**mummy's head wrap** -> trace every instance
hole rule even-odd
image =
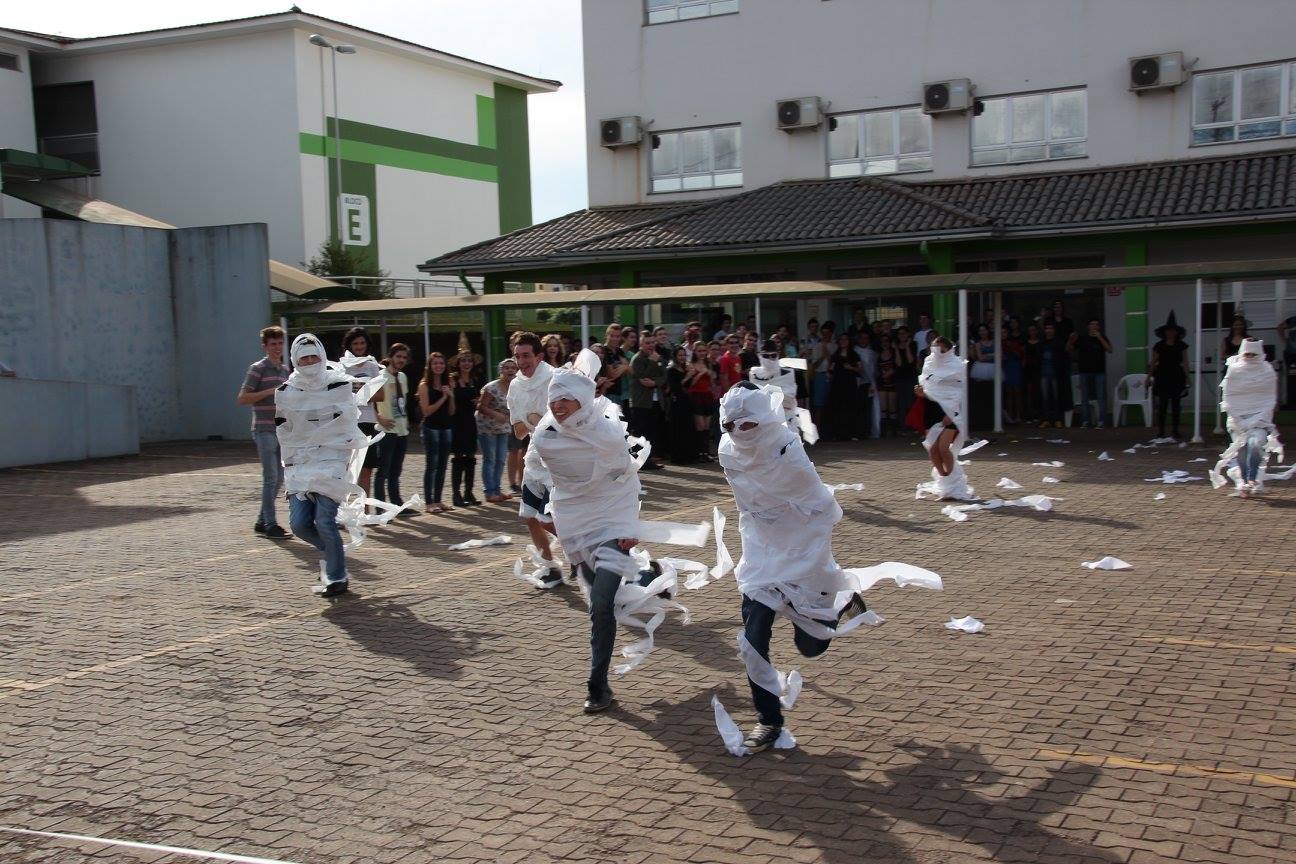
[[[290,351],[290,357],[294,371],[293,375],[298,379],[303,390],[319,386],[324,380],[327,364],[327,355],[321,342],[313,333],[302,333],[293,340]],[[307,365],[301,364],[301,358],[315,355],[320,359],[318,363]]]
[[[560,428],[565,427],[578,427],[586,424],[595,417],[596,386],[592,378],[574,369],[561,368],[554,371],[548,387],[547,402],[551,404],[559,400],[568,399],[577,401],[580,407],[559,424]]]
[[[1255,362],[1264,359],[1263,340],[1256,338],[1245,338],[1241,344],[1238,353],[1239,358],[1243,358],[1241,362]],[[1255,355],[1250,358],[1246,355]]]
[[[756,385],[749,382],[739,382],[722,397],[720,404],[720,420],[728,436],[740,449],[757,448],[764,443],[780,442],[788,436],[783,410],[783,397],[781,391]],[[744,429],[740,427],[747,423],[757,424],[754,428]]]

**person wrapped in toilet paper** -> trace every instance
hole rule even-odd
[[[617,405],[597,396],[592,373],[599,368],[598,356],[586,348],[573,367],[554,370],[547,390],[547,413],[535,427],[524,465],[533,475],[543,472],[550,482],[548,507],[555,531],[582,584],[591,620],[591,667],[584,710],[588,715],[607,709],[614,701],[608,679],[618,621],[647,630],[646,639],[622,652],[633,661],[617,671],[624,672],[641,662],[652,646],[652,633],[668,610],[688,611],[672,600],[676,587],[675,574],[651,563],[645,552],[636,548],[645,536],[671,533],[651,530],[663,524],[642,522],[639,516],[641,484],[637,473],[648,455],[647,442],[628,436]],[[651,617],[649,622],[634,619],[637,614]]]
[[[554,367],[542,359],[543,351],[540,338],[535,333],[520,331],[512,335],[510,342],[513,357],[519,369],[509,388],[506,401],[515,440],[530,442],[537,425],[547,412],[547,394]],[[551,479],[541,463],[524,459],[522,488],[518,516],[526,524],[532,543],[529,552],[538,569],[526,579],[538,589],[551,589],[561,584],[561,570],[549,540],[553,521],[549,513]],[[531,444],[523,443],[528,452]]]
[[[314,590],[328,598],[348,591],[344,544],[339,525],[346,527],[356,545],[363,536],[362,525],[386,521],[402,508],[383,503],[383,516],[365,517],[365,504],[378,503],[366,498],[357,482],[365,451],[380,435],[371,439],[357,427],[360,409],[387,380],[383,373],[356,389],[360,382],[346,373],[340,365],[328,361],[321,341],[311,333],[303,333],[294,339],[289,353],[294,370],[275,394],[276,432],[280,444],[293,533],[324,553],[320,586]]]
[[[977,500],[958,457],[968,438],[968,422],[964,398],[967,361],[957,355],[947,337],[937,337],[932,343],[915,388],[915,394],[925,400],[924,425],[928,427],[922,443],[932,463],[931,480],[917,485],[916,498],[930,497],[940,500]]]
[[[807,371],[807,362],[801,358],[780,358],[778,345],[770,339],[762,343],[759,355],[759,364],[751,368],[748,373],[749,381],[760,386],[776,387],[782,395],[782,408],[785,419],[791,429],[801,435],[808,444],[815,444],[820,437],[809,410],[798,407],[795,370]]]
[[[728,391],[720,402],[720,418],[724,432],[717,454],[736,501],[743,552],[734,573],[742,598],[743,631],[738,636],[739,655],[744,661],[759,722],[741,743],[748,752],[758,752],[776,744],[784,736],[782,709],[792,707],[800,679],[796,672],[784,677],[769,662],[770,637],[776,615],[793,621],[795,647],[807,658],[825,653],[831,640],[863,623],[878,624],[882,619],[867,610],[859,593],[886,577],[898,583],[940,588],[940,577],[930,571],[891,562],[870,568],[846,570],[837,565],[832,552],[832,530],[844,515],[831,490],[822,482],[799,437],[786,425],[781,392],[743,381]],[[846,624],[837,624],[849,608],[855,614]]]
[[[1271,454],[1276,454],[1279,461],[1283,459],[1283,448],[1273,418],[1277,403],[1277,376],[1273,368],[1265,359],[1262,339],[1243,339],[1237,354],[1226,360],[1227,370],[1221,385],[1220,409],[1227,413],[1227,427],[1232,442],[1209,473],[1214,489],[1226,485],[1226,477],[1233,480],[1240,496],[1245,498],[1263,490],[1264,479],[1285,479],[1291,476],[1291,471],[1278,475],[1267,475],[1265,469]]]

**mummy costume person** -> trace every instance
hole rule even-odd
[[[779,358],[777,344],[767,339],[762,345],[759,364],[748,371],[749,381],[759,386],[776,388],[782,395],[782,409],[787,423],[794,432],[799,432],[807,443],[812,444],[817,442],[819,434],[809,411],[798,407],[796,398],[797,390],[795,370],[806,371],[808,364],[803,358]]]
[[[346,374],[339,365],[328,362],[322,343],[313,335],[305,332],[294,339],[290,353],[294,371],[275,393],[276,430],[280,445],[293,534],[325,553],[321,566],[321,584],[314,590],[328,598],[348,591],[345,552],[363,541],[364,525],[386,523],[404,508],[420,506],[420,496],[413,496],[400,506],[367,498],[357,482],[366,449],[381,436],[367,437],[357,425],[360,409],[386,381],[385,374],[370,379],[357,393],[352,386],[359,381]],[[338,526],[347,529],[352,541],[344,546]],[[365,505],[375,506],[382,515],[366,515]]]
[[[560,564],[552,551],[547,534],[553,522],[548,510],[551,480],[542,462],[527,459],[523,464],[523,479],[519,518],[525,522],[532,539],[528,552],[537,569],[523,578],[538,589],[554,588],[562,582]],[[533,334],[520,333],[514,335],[514,354],[519,370],[508,390],[506,403],[514,430],[525,429],[527,438],[534,442],[533,434],[538,421],[548,413],[547,395],[554,368],[541,359],[540,339]]]
[[[1262,339],[1244,339],[1237,354],[1226,359],[1227,371],[1221,385],[1222,396],[1219,407],[1228,414],[1227,425],[1232,441],[1209,474],[1214,488],[1225,486],[1225,476],[1232,479],[1241,497],[1248,497],[1263,490],[1263,479],[1287,479],[1293,474],[1291,470],[1279,475],[1269,475],[1264,471],[1271,453],[1282,461],[1283,449],[1273,417],[1277,402],[1277,377],[1273,367],[1265,360]]]
[[[915,498],[931,497],[940,500],[977,500],[957,456],[971,451],[981,444],[961,450],[967,442],[968,424],[964,403],[965,381],[967,361],[955,354],[947,340],[938,339],[932,346],[921,371],[918,385],[926,402],[924,424],[929,428],[922,444],[932,458],[931,480],[917,485]],[[952,439],[948,433],[950,429],[955,430]]]
[[[745,663],[759,722],[744,741],[726,741],[732,752],[758,752],[772,746],[791,747],[796,741],[784,733],[782,709],[791,709],[801,686],[799,673],[781,674],[769,661],[769,644],[774,620],[779,614],[793,621],[795,646],[807,658],[825,653],[831,639],[864,624],[881,624],[883,619],[867,610],[859,594],[882,579],[940,589],[939,575],[894,561],[863,569],[841,569],[832,556],[832,530],[844,515],[831,490],[822,482],[796,434],[786,424],[781,393],[743,381],[721,399],[720,412],[724,432],[719,449],[719,461],[734,494],[739,516],[742,554],[734,574],[742,597],[743,630],[738,637],[739,656]],[[716,701],[717,725],[737,729]],[[849,606],[855,614],[846,624],[837,625]]]
[[[631,661],[617,669],[619,675],[642,662],[652,648],[654,630],[671,608],[683,612],[687,624],[687,610],[672,599],[676,591],[675,569],[650,562],[646,552],[635,548],[641,538],[678,542],[685,526],[640,521],[638,471],[648,456],[647,442],[629,437],[616,405],[598,396],[592,374],[599,366],[598,356],[586,348],[575,367],[554,370],[548,389],[548,411],[534,431],[524,466],[528,475],[549,477],[549,506],[556,532],[570,561],[577,569],[589,607],[591,623],[591,667],[584,713],[604,711],[613,702],[608,680],[617,622],[646,630],[646,638],[621,652]],[[688,541],[696,546],[705,542],[705,532],[693,532],[699,535]],[[632,457],[631,447],[641,447],[638,458]]]

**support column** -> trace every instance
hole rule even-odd
[[[430,333],[428,313],[425,310],[422,314],[422,321],[424,352],[424,363],[431,352],[430,345]]]
[[[993,309],[995,354],[994,371],[994,419],[992,428],[995,433],[1003,433],[1003,405],[1002,401],[1003,373],[1003,362],[1002,315],[1002,290],[994,290],[993,295]]]
[[[505,314],[503,309],[483,309],[486,363],[489,370],[507,355],[508,351],[505,329]],[[503,294],[503,277],[499,275],[486,275],[483,285],[483,295]]]
[[[1192,443],[1203,443],[1201,432],[1201,368],[1203,352],[1202,343],[1203,324],[1202,320],[1203,280],[1199,278],[1196,282],[1195,289],[1195,327],[1193,380],[1194,400],[1194,411]]]
[[[386,357],[388,354],[388,330],[386,317],[380,319],[380,343],[381,357]]]
[[[1125,311],[1125,334],[1126,354],[1124,375],[1147,372],[1149,354],[1148,285],[1126,285],[1123,292]],[[1124,246],[1124,266],[1146,266],[1148,258],[1146,240],[1128,241]]]
[[[590,331],[589,318],[589,306],[583,303],[580,308],[580,324],[581,340],[580,349],[583,350],[589,346]]]
[[[638,307],[635,303],[617,305],[614,309],[614,318],[618,324],[638,326]],[[638,273],[632,266],[622,265],[618,270],[618,287],[623,288],[638,288]]]
[[[960,359],[966,361],[968,357],[968,331],[967,327],[968,299],[967,289],[961,288],[957,291],[958,305],[958,351]],[[964,414],[970,418],[969,386],[966,366],[962,381],[962,402]]]
[[[933,327],[939,335],[955,339],[956,310],[955,291],[942,291],[934,294],[931,313],[933,322]],[[920,250],[932,274],[954,274],[952,247],[937,244],[933,246],[923,243]]]
[[[758,296],[754,298],[754,311],[756,331],[762,341],[766,335],[764,332],[762,324],[761,298]]]

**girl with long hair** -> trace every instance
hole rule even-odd
[[[423,482],[423,489],[428,513],[442,513],[449,509],[442,502],[445,475],[452,444],[452,420],[455,408],[453,390],[450,380],[445,356],[439,352],[432,352],[427,359],[424,374],[417,388],[417,397],[423,414],[422,435],[426,458]]]
[[[561,338],[558,334],[551,334],[542,337],[542,360],[555,368],[561,367],[564,363],[563,358],[565,355]]]
[[[451,422],[452,434],[451,448],[452,456],[452,501],[455,506],[476,506],[481,503],[472,493],[476,473],[477,427],[475,413],[480,393],[480,386],[474,371],[475,359],[470,352],[462,351],[454,358],[454,369],[450,374],[453,390],[452,394],[455,407]]]

